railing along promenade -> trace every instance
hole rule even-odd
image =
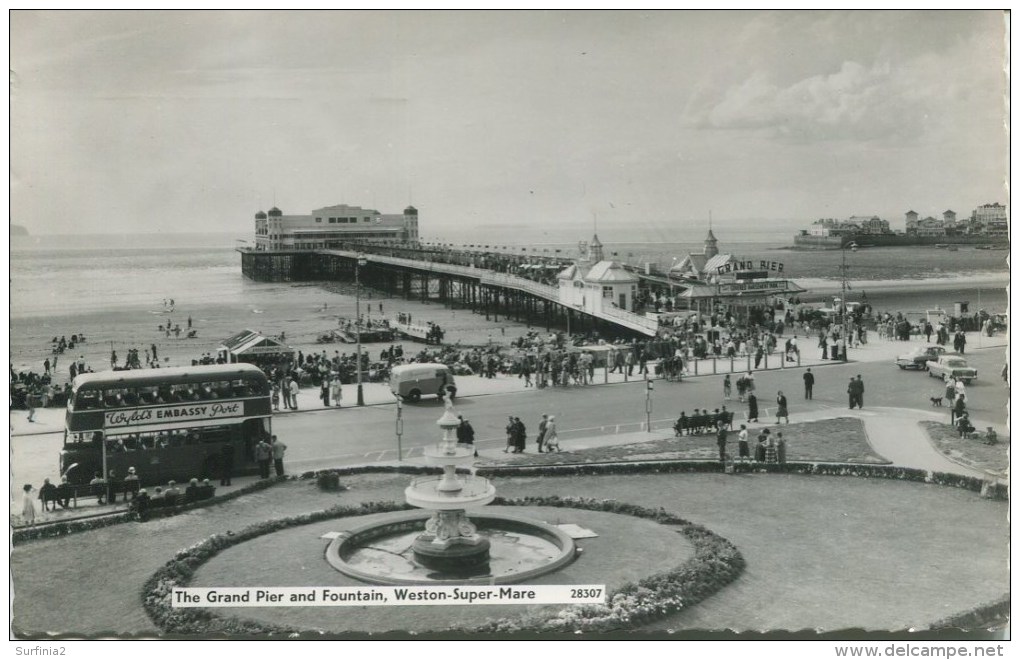
[[[328,254],[350,258],[360,258],[378,263],[443,274],[454,275],[478,279],[481,284],[515,289],[557,304],[570,306],[560,300],[558,287],[544,284],[511,274],[499,273],[483,268],[401,258],[362,252],[331,249],[317,251],[322,254]],[[658,332],[658,321],[615,307],[604,308],[598,311],[594,311],[573,307],[577,311],[618,324],[653,337]]]

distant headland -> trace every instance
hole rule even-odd
[[[10,227],[10,237],[23,236],[29,236],[29,233],[27,229],[21,225],[11,224]]]

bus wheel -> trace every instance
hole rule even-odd
[[[421,393],[420,390],[414,389],[409,392],[407,396],[407,400],[413,403],[415,403],[419,401],[421,397]]]

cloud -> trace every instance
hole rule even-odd
[[[915,94],[904,94],[899,82],[888,65],[878,64],[868,67],[854,61],[845,61],[836,72],[810,76],[786,86],[775,84],[765,73],[756,73],[726,90],[720,100],[708,108],[696,123],[700,128],[757,130],[783,141],[799,142],[843,139],[863,141],[879,140],[914,141],[924,128],[925,99]]]

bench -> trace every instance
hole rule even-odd
[[[105,498],[107,494],[107,483],[97,484],[63,484],[57,485],[57,489],[53,498],[48,498],[43,502],[44,506],[50,502],[58,502],[67,499],[69,508],[77,508],[79,499],[96,499]],[[127,500],[128,493],[132,495],[132,500],[140,490],[140,482],[136,480],[120,480],[113,484],[113,495]]]
[[[697,415],[677,420],[673,427],[677,437],[683,435],[686,430],[689,435],[696,433],[713,432],[717,428],[720,423],[726,428],[732,430],[733,425],[734,413],[730,411],[723,413],[721,412],[717,415],[713,413],[705,415]]]

